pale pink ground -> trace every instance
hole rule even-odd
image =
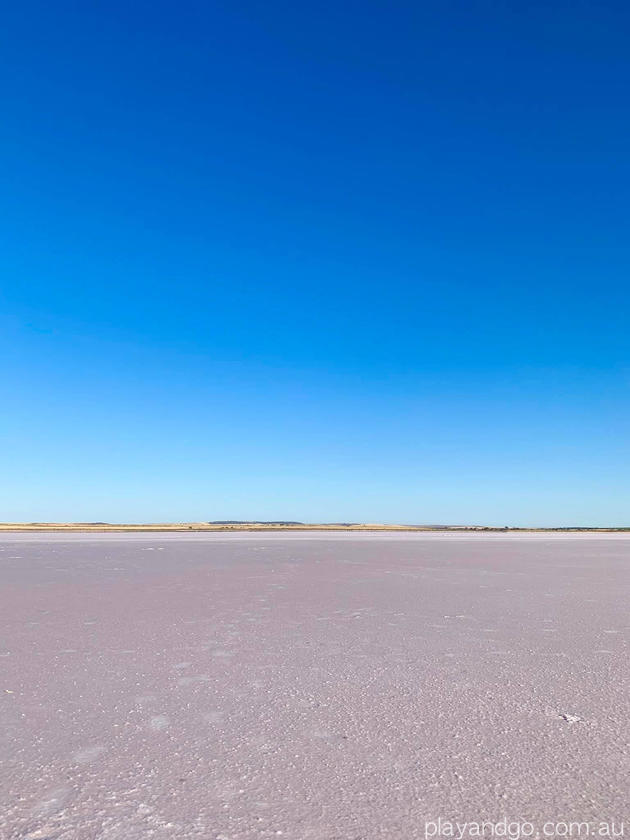
[[[5,840],[133,840],[285,838],[292,840],[356,840],[424,838],[426,820],[532,820],[538,829],[547,820],[628,820],[630,695],[628,649],[630,622],[630,539],[625,536],[302,534],[3,535],[0,539],[0,727],[0,836]]]

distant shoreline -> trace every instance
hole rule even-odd
[[[94,522],[96,523],[0,523],[0,532],[43,532],[47,531],[66,532],[220,532],[247,531],[261,532],[290,531],[373,531],[396,532],[526,532],[605,533],[630,532],[630,527],[596,527],[578,526],[536,527],[459,526],[397,525],[358,523],[330,523],[234,522],[122,524]]]

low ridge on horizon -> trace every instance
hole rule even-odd
[[[547,526],[508,526],[469,524],[425,524],[358,522],[308,522],[293,520],[208,520],[210,521],[125,523],[118,523],[101,521],[67,522],[36,521],[28,522],[0,522],[0,531],[63,530],[68,531],[190,531],[251,530],[349,530],[410,531],[453,531],[528,532],[623,532],[630,531],[630,526],[581,526],[569,525]]]

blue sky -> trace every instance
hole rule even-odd
[[[0,313],[2,373],[0,520],[156,521],[237,518],[536,525],[630,523],[630,291],[628,110],[630,9],[624,2],[515,2],[177,3],[25,3],[5,7],[0,47],[3,82]]]

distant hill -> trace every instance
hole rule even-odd
[[[209,521],[208,524],[213,525],[303,525],[303,522],[293,521],[258,521],[226,520],[216,520],[214,521]]]

